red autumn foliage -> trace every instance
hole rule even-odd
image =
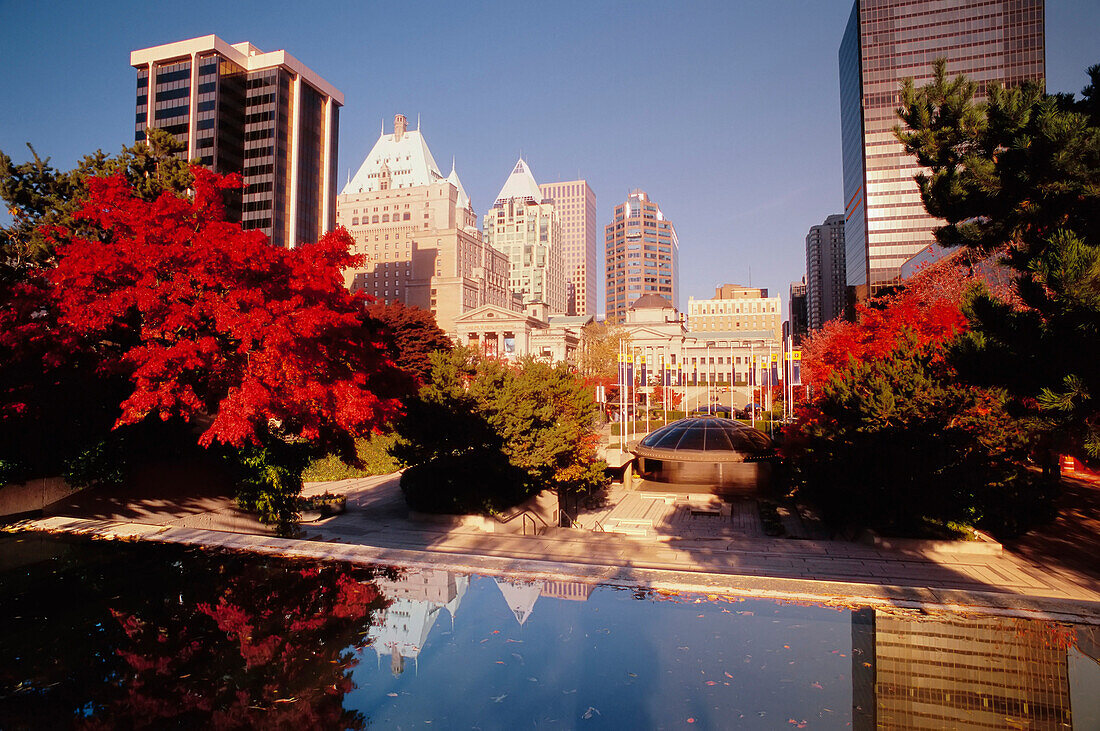
[[[940,344],[969,329],[969,325],[962,309],[965,294],[973,285],[982,284],[996,291],[999,297],[1010,301],[1014,298],[1006,282],[1001,281],[993,264],[994,257],[972,265],[960,253],[928,265],[896,292],[856,305],[857,323],[850,323],[839,319],[828,322],[821,330],[812,333],[802,344],[803,381],[816,388],[824,384],[835,371],[846,366],[851,356],[860,362],[870,359],[881,359],[897,348],[904,333],[916,335],[918,345]]]
[[[387,382],[400,378],[378,336],[359,321],[366,300],[343,287],[340,270],[357,262],[349,250],[352,238],[341,228],[316,242],[288,250],[272,247],[262,232],[246,230],[225,220],[222,191],[241,185],[237,176],[220,176],[194,166],[194,198],[186,199],[166,193],[151,202],[137,198],[122,177],[91,178],[87,202],[75,218],[100,232],[92,239],[61,230],[51,231],[58,244],[56,266],[43,274],[46,284],[38,306],[57,315],[34,324],[8,306],[3,316],[21,318],[25,327],[39,331],[22,333],[20,343],[25,348],[39,342],[52,327],[52,338],[95,352],[103,371],[126,374],[134,388],[123,402],[117,425],[133,424],[151,415],[210,421],[200,440],[204,446],[216,441],[238,446],[251,441],[274,419],[284,431],[325,445],[347,447],[354,436],[365,434],[398,413],[398,401],[377,395],[396,391]]]

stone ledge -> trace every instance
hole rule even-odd
[[[868,529],[860,538],[860,542],[878,548],[903,552],[968,554],[973,555],[1002,555],[1004,546],[983,531],[973,530],[976,540],[968,541],[934,540],[883,537]]]

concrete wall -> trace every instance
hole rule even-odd
[[[0,486],[0,516],[12,515],[40,510],[50,504],[66,498],[74,492],[73,488],[60,477],[51,477],[32,480],[25,483],[16,483]]]

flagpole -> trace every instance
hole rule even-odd
[[[751,426],[755,429],[755,415],[756,411],[755,404],[755,391],[757,378],[756,375],[757,364],[755,358],[754,343],[750,341],[750,360],[751,362],[749,374],[749,394],[751,417]]]

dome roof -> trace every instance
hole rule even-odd
[[[708,416],[679,419],[650,433],[631,449],[636,455],[659,459],[671,459],[693,461],[743,461],[768,453],[772,448],[772,440],[764,433],[735,420]]]
[[[654,294],[646,294],[639,298],[631,305],[631,309],[655,308],[662,309],[671,309],[674,307],[667,298]]]

